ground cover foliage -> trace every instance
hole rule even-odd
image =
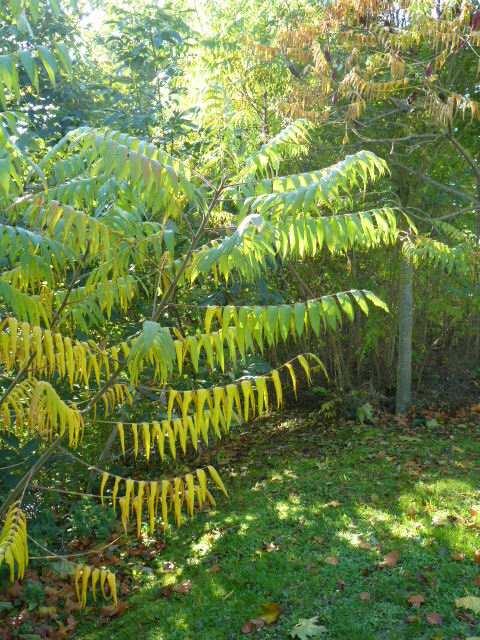
[[[304,0],[287,7],[274,2],[144,2],[9,0],[0,7],[0,584],[0,622],[6,638],[107,637],[109,632],[164,637],[344,637],[474,637],[479,600],[475,588],[477,509],[474,503],[480,345],[478,262],[480,240],[477,76],[479,69],[480,5],[472,1],[404,2],[343,0],[323,6]],[[315,410],[289,419],[296,399]],[[246,576],[258,562],[258,584]],[[158,599],[153,617],[144,616]]]
[[[375,424],[363,425],[353,420],[324,425],[317,414],[295,414],[285,421],[272,420],[244,429],[231,444],[221,444],[216,454],[232,494],[229,504],[198,517],[190,530],[182,529],[165,539],[167,546],[152,561],[136,557],[139,587],[129,598],[127,613],[102,629],[94,613],[90,623],[81,625],[81,637],[92,638],[195,638],[243,638],[245,622],[261,618],[262,604],[277,604],[281,611],[277,621],[252,633],[252,637],[286,638],[300,618],[318,617],[317,625],[325,628],[322,638],[433,638],[465,638],[478,636],[478,618],[473,610],[455,607],[456,598],[480,596],[478,553],[479,503],[478,473],[480,462],[478,440],[478,409],[455,414],[432,412],[403,419],[385,416]]]

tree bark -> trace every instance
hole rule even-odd
[[[408,262],[404,259],[402,263],[400,272],[399,289],[398,315],[399,325],[398,350],[397,377],[396,404],[396,414],[403,414],[410,408],[411,402],[412,351],[413,301],[412,303],[413,266],[411,262]]]

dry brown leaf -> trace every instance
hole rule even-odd
[[[456,550],[453,554],[453,559],[458,562],[463,562],[465,559],[465,554],[462,552],[458,552]]]
[[[424,604],[425,600],[425,596],[420,594],[418,595],[412,595],[408,597],[408,602],[415,608],[420,608],[422,604]]]
[[[101,608],[100,617],[103,618],[109,618],[115,616],[122,616],[125,612],[128,606],[126,601],[119,601],[117,608],[114,604],[106,605]]]
[[[77,613],[80,612],[80,604],[78,601],[74,601],[70,599],[66,599],[64,606],[64,609],[68,612],[73,612]]]
[[[179,594],[185,594],[191,591],[192,587],[191,582],[187,580],[173,586],[172,589],[175,592]]]
[[[367,592],[361,592],[359,595],[360,600],[363,601],[367,601],[371,599],[371,597],[369,593]]]
[[[259,619],[246,621],[243,625],[242,628],[242,633],[246,634],[250,634],[267,624],[265,620],[266,619],[260,618]]]
[[[220,567],[219,563],[217,563],[211,567],[209,571],[211,574],[215,574],[219,572],[220,568]]]
[[[339,558],[331,556],[330,556],[323,559],[323,562],[330,565],[335,566],[339,564]]]
[[[324,508],[330,508],[328,507],[335,508],[339,508],[341,505],[341,503],[337,501],[333,500],[335,501],[330,501],[330,502],[323,505]]]
[[[477,575],[474,580],[474,585],[476,586],[480,586],[480,575]]]
[[[363,535],[362,534],[358,534],[353,537],[352,542],[353,545],[358,548],[367,550],[371,549],[371,545],[372,546],[369,542],[365,540]]]
[[[431,612],[426,615],[426,619],[429,624],[435,626],[441,626],[443,623],[443,616],[435,612]]]
[[[396,567],[398,563],[400,558],[399,553],[398,551],[394,550],[385,555],[379,565],[381,568],[388,567],[392,567],[392,568]]]
[[[417,615],[410,615],[406,618],[406,622],[410,624],[413,623],[421,621],[422,617],[423,616]]]

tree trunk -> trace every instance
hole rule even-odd
[[[396,402],[396,414],[403,414],[410,408],[411,400],[412,351],[412,332],[413,310],[412,294],[413,272],[413,264],[404,260],[401,266],[399,286],[398,318],[399,322],[398,349],[397,379]]]

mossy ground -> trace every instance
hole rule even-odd
[[[475,578],[480,572],[474,553],[480,546],[480,423],[473,414],[461,421],[439,420],[437,426],[402,424],[386,419],[376,427],[351,423],[323,424],[322,417],[297,415],[288,420],[254,423],[235,439],[222,442],[217,454],[217,467],[228,485],[230,500],[219,498],[216,511],[202,512],[176,532],[172,528],[166,535],[167,548],[152,561],[141,586],[128,597],[128,610],[122,617],[114,618],[105,626],[96,627],[94,612],[78,629],[77,636],[86,640],[231,640],[243,638],[242,626],[246,620],[259,617],[261,603],[278,603],[282,612],[276,623],[253,632],[256,639],[285,639],[298,619],[317,616],[328,632],[322,637],[337,640],[464,638],[480,636],[480,617],[455,609],[454,598],[480,594]],[[184,594],[169,593],[165,586],[189,580],[192,590]],[[396,567],[379,568],[383,556],[397,550],[400,559]],[[442,626],[431,626],[425,616],[433,611],[444,617]],[[407,602],[410,595],[424,595],[425,601],[418,611]],[[324,558],[338,558],[338,564],[328,564]],[[411,615],[419,616],[416,622],[406,622]]]

